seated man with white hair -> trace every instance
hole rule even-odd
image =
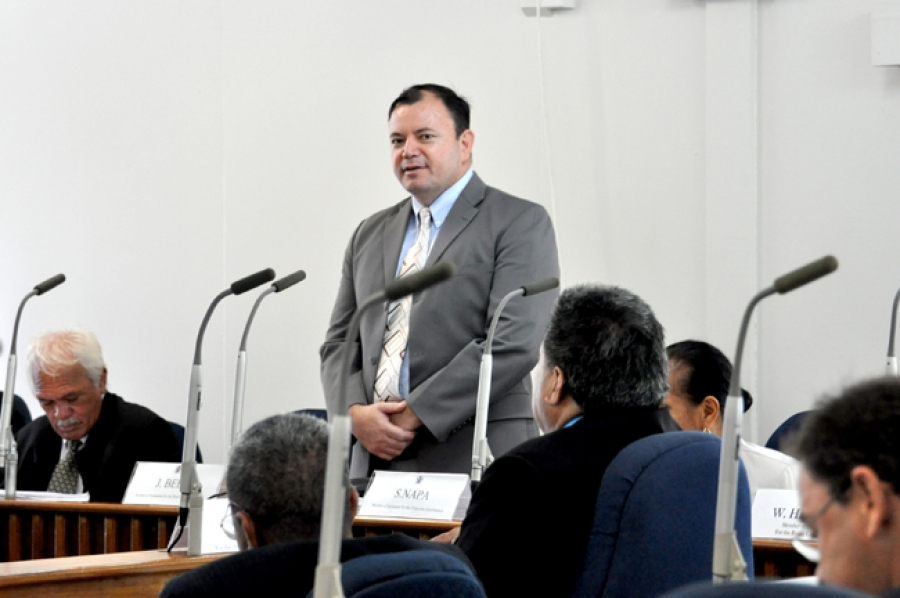
[[[99,343],[92,332],[79,330],[46,333],[35,340],[28,351],[28,363],[36,396],[45,414],[24,427],[17,435],[19,456],[17,489],[71,493],[89,492],[91,502],[121,502],[136,461],[177,462],[181,459],[178,443],[169,423],[145,407],[127,402],[106,390],[107,372]]]

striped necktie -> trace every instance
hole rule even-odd
[[[408,295],[390,304],[383,341],[381,357],[376,377],[374,391],[376,402],[391,400],[401,400],[399,385],[401,366],[406,353],[412,300],[412,296]],[[417,236],[404,259],[398,278],[420,271],[425,265],[429,250],[431,216],[429,208],[421,208],[419,215],[420,223]]]

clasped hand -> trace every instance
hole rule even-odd
[[[416,434],[415,430],[423,424],[409,407],[406,401],[398,402],[381,402],[368,405],[352,405],[349,411],[354,435],[370,453],[384,460],[392,460],[401,454],[412,442]]]

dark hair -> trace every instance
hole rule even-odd
[[[668,358],[672,363],[672,368],[681,367],[681,376],[677,382],[678,388],[695,405],[700,405],[705,397],[712,396],[718,400],[720,408],[720,418],[724,410],[729,392],[732,373],[732,364],[718,348],[703,341],[687,340],[670,345],[666,350]],[[741,389],[744,402],[744,411],[748,411],[754,400],[748,391]]]
[[[548,368],[559,367],[565,375],[564,395],[571,396],[586,413],[609,406],[628,407],[659,407],[667,388],[667,363],[664,350],[664,332],[650,308],[637,296],[627,290],[611,286],[580,285],[563,291],[559,297],[543,344],[545,364]]]
[[[322,513],[329,432],[328,427],[322,420],[308,415],[288,414],[269,417],[255,424],[242,435],[231,451],[226,474],[226,486],[229,499],[250,516],[258,528],[262,530],[271,543],[318,539]],[[345,533],[349,528],[352,516],[347,508],[345,512]]]
[[[453,119],[455,127],[456,136],[459,137],[470,125],[470,107],[468,102],[462,97],[456,94],[452,89],[436,84],[418,84],[405,89],[392,103],[389,110],[389,120],[397,106],[416,104],[423,99],[425,93],[432,94],[442,101]]]
[[[900,489],[900,377],[886,377],[869,380],[849,387],[836,397],[827,397],[811,412],[802,425],[796,451],[805,468],[812,476],[826,485],[831,495],[845,505],[848,499],[847,492],[851,485],[850,473],[855,466],[864,465],[872,468],[881,480],[890,484],[896,494]]]

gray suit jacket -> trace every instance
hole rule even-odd
[[[401,469],[417,471],[470,471],[471,445],[460,454],[459,444],[446,441],[475,415],[479,365],[488,328],[501,297],[519,286],[559,274],[555,235],[548,214],[542,207],[485,185],[475,174],[456,201],[431,248],[427,266],[444,259],[454,262],[458,273],[448,281],[413,296],[408,345],[410,372],[409,405],[425,426],[400,460],[407,461]],[[322,380],[329,413],[346,412],[350,405],[371,403],[386,321],[386,308],[372,308],[362,316],[359,338],[350,339],[355,355],[346,397],[337,396],[341,370],[341,350],[349,321],[360,302],[394,280],[403,238],[412,209],[409,198],[364,220],[356,230],[346,250],[341,283],[325,341],[320,350]],[[537,362],[540,343],[545,333],[557,292],[551,291],[537,296],[513,299],[505,308],[493,343],[494,365],[491,392],[490,421],[532,417],[530,371]],[[368,468],[368,452],[357,442],[352,458],[351,477],[364,477]]]

